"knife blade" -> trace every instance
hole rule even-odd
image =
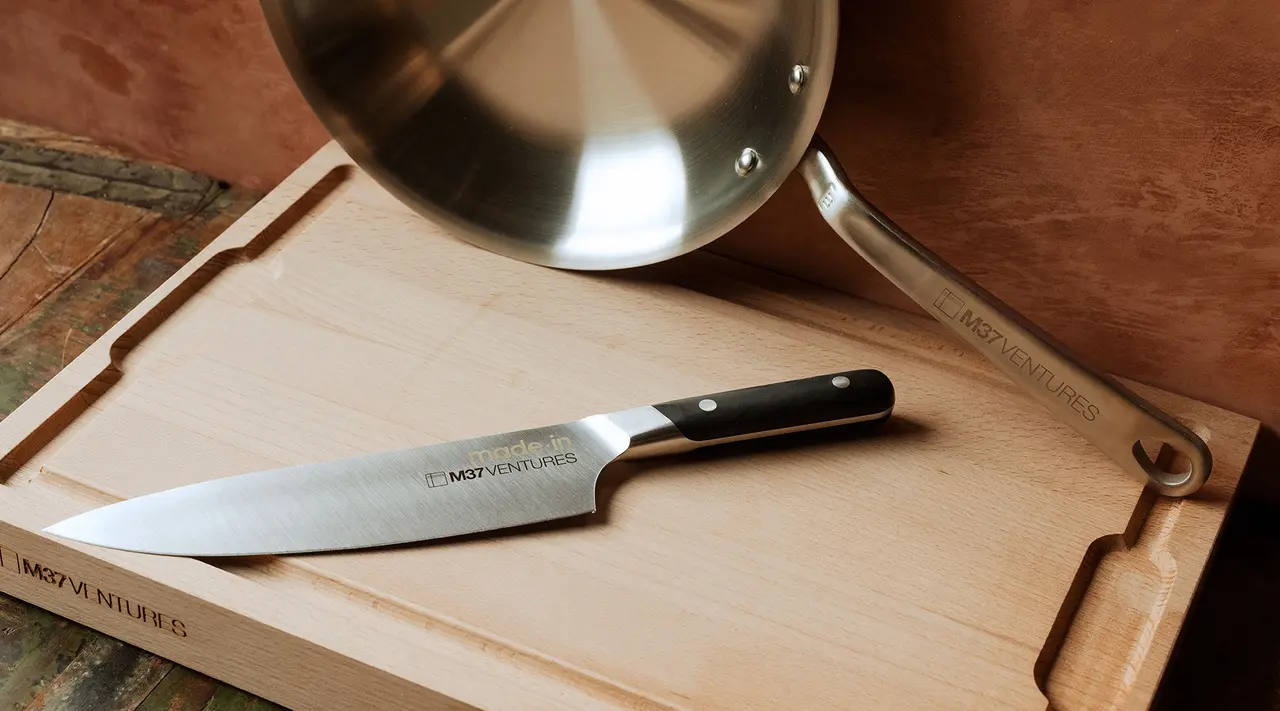
[[[236,475],[139,496],[73,516],[44,529],[49,534],[98,546],[161,555],[204,557],[305,553],[397,545],[495,530],[591,513],[596,509],[596,479],[605,466],[616,460],[672,454],[728,442],[889,418],[895,403],[894,384],[880,370],[862,369],[758,386],[586,417],[578,421],[463,440]]]

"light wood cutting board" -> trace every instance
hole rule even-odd
[[[705,254],[622,274],[582,274],[530,266],[465,244],[397,202],[330,144],[0,426],[0,589],[293,708],[860,709],[1135,709],[1149,704],[1256,433],[1257,422],[1186,398],[1131,384],[1206,438],[1216,459],[1213,477],[1199,496],[1177,501],[1154,497],[931,322]],[[893,422],[875,435],[749,445],[609,468],[602,480],[597,514],[507,534],[357,553],[211,561],[147,556],[74,545],[36,533],[45,525],[93,506],[182,484],[255,470],[561,422],[641,404],[859,367],[880,368],[893,379],[899,398]]]

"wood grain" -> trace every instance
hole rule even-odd
[[[0,183],[0,205],[2,210],[0,222],[0,283],[4,280],[13,268],[16,261],[36,235],[51,205],[52,197],[51,191],[22,186]]]
[[[983,359],[942,336],[937,324],[704,254],[626,275],[589,275],[542,269],[471,248],[412,213],[358,172],[348,172],[298,219],[278,216],[347,159],[330,146],[129,314],[0,427],[13,471],[0,491],[1,546],[129,594],[191,622],[185,639],[1,570],[0,587],[295,709],[348,704],[624,708],[1045,708],[1047,695],[1067,709],[1104,697],[1121,709],[1146,706],[1160,676],[1256,432],[1256,421],[1140,385],[1142,394],[1207,431],[1217,470],[1204,494],[1169,506],[1144,506],[1140,487],[995,373]],[[900,388],[895,424],[878,437],[816,440],[794,447],[745,447],[610,471],[596,515],[531,531],[355,554],[208,562],[143,556],[64,544],[32,532],[45,522],[105,501],[232,473],[544,424],[663,400],[851,366],[883,368]],[[1121,535],[1114,557],[1088,552]],[[119,376],[94,385],[111,362]],[[187,279],[199,275],[203,287],[181,291]],[[50,416],[58,426],[32,438]]]
[[[0,182],[0,211],[11,219],[0,222],[0,415],[9,412],[68,363],[256,201],[258,196],[250,191],[216,189],[189,214],[163,214],[131,206],[69,194],[60,189],[44,190]],[[0,181],[8,177],[0,165]]]
[[[0,333],[4,332],[31,309],[53,294],[92,262],[117,239],[133,241],[160,217],[138,208],[71,195],[54,193],[51,197],[44,218],[19,245],[20,252],[0,283]]]
[[[258,697],[254,697],[243,692],[227,686],[220,686],[204,708],[204,711],[273,711],[280,708],[276,705]]]
[[[206,676],[185,668],[175,666],[154,688],[135,711],[206,711],[211,700],[222,685]]]
[[[22,710],[35,699],[44,685],[58,676],[75,657],[85,640],[93,637],[91,630],[36,608],[0,595],[0,696],[0,708]]]
[[[44,126],[25,123],[7,118],[0,118],[0,141],[10,142],[60,151],[68,155],[79,156],[97,156],[128,160],[128,156],[83,136],[65,133]]]
[[[74,658],[60,674],[43,687],[27,707],[27,711],[97,711],[104,708],[133,709],[144,700],[172,665],[168,662],[114,639],[96,635],[86,641]]]
[[[1188,620],[1153,708],[1163,711],[1192,711],[1209,708],[1240,709],[1280,709],[1280,695],[1277,691],[1280,674],[1280,611],[1274,603],[1280,594],[1280,535],[1276,506],[1240,492],[1228,517],[1203,585],[1189,614]],[[1265,435],[1258,446],[1274,448],[1278,444]],[[1275,475],[1271,467],[1263,473]]]
[[[257,196],[242,190],[215,191],[203,198],[193,214],[161,214],[68,193],[69,184],[54,177],[44,189],[1,182],[15,177],[0,160],[0,260],[0,310],[8,319],[0,334],[0,417],[6,416],[251,205]],[[0,595],[0,709],[203,709],[220,684],[135,648],[8,597]],[[106,154],[83,140],[6,121],[0,128],[0,135],[61,152],[52,159],[66,175],[85,167],[84,157]],[[123,163],[125,175],[142,172],[161,179],[164,169]],[[122,215],[140,215],[134,226],[121,229]],[[184,190],[187,182],[152,181]],[[238,708],[256,703],[240,694]],[[99,185],[112,180],[110,174],[98,174]],[[178,205],[183,201],[162,199],[163,204]]]

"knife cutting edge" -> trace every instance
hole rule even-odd
[[[154,554],[203,557],[306,553],[403,544],[495,530],[590,513],[596,509],[596,481],[604,466],[616,460],[672,454],[729,442],[889,418],[896,400],[892,381],[879,370],[863,369],[764,385],[591,416],[564,424],[238,475],[170,489],[90,510],[43,529],[46,533],[99,546]]]

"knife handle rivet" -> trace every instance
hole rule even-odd
[[[717,406],[716,400],[709,399],[703,399],[698,403],[698,407],[705,412],[710,412],[715,410]]]
[[[831,384],[837,388],[846,388],[850,385],[850,381],[848,377],[841,375],[839,375],[832,378]]]

